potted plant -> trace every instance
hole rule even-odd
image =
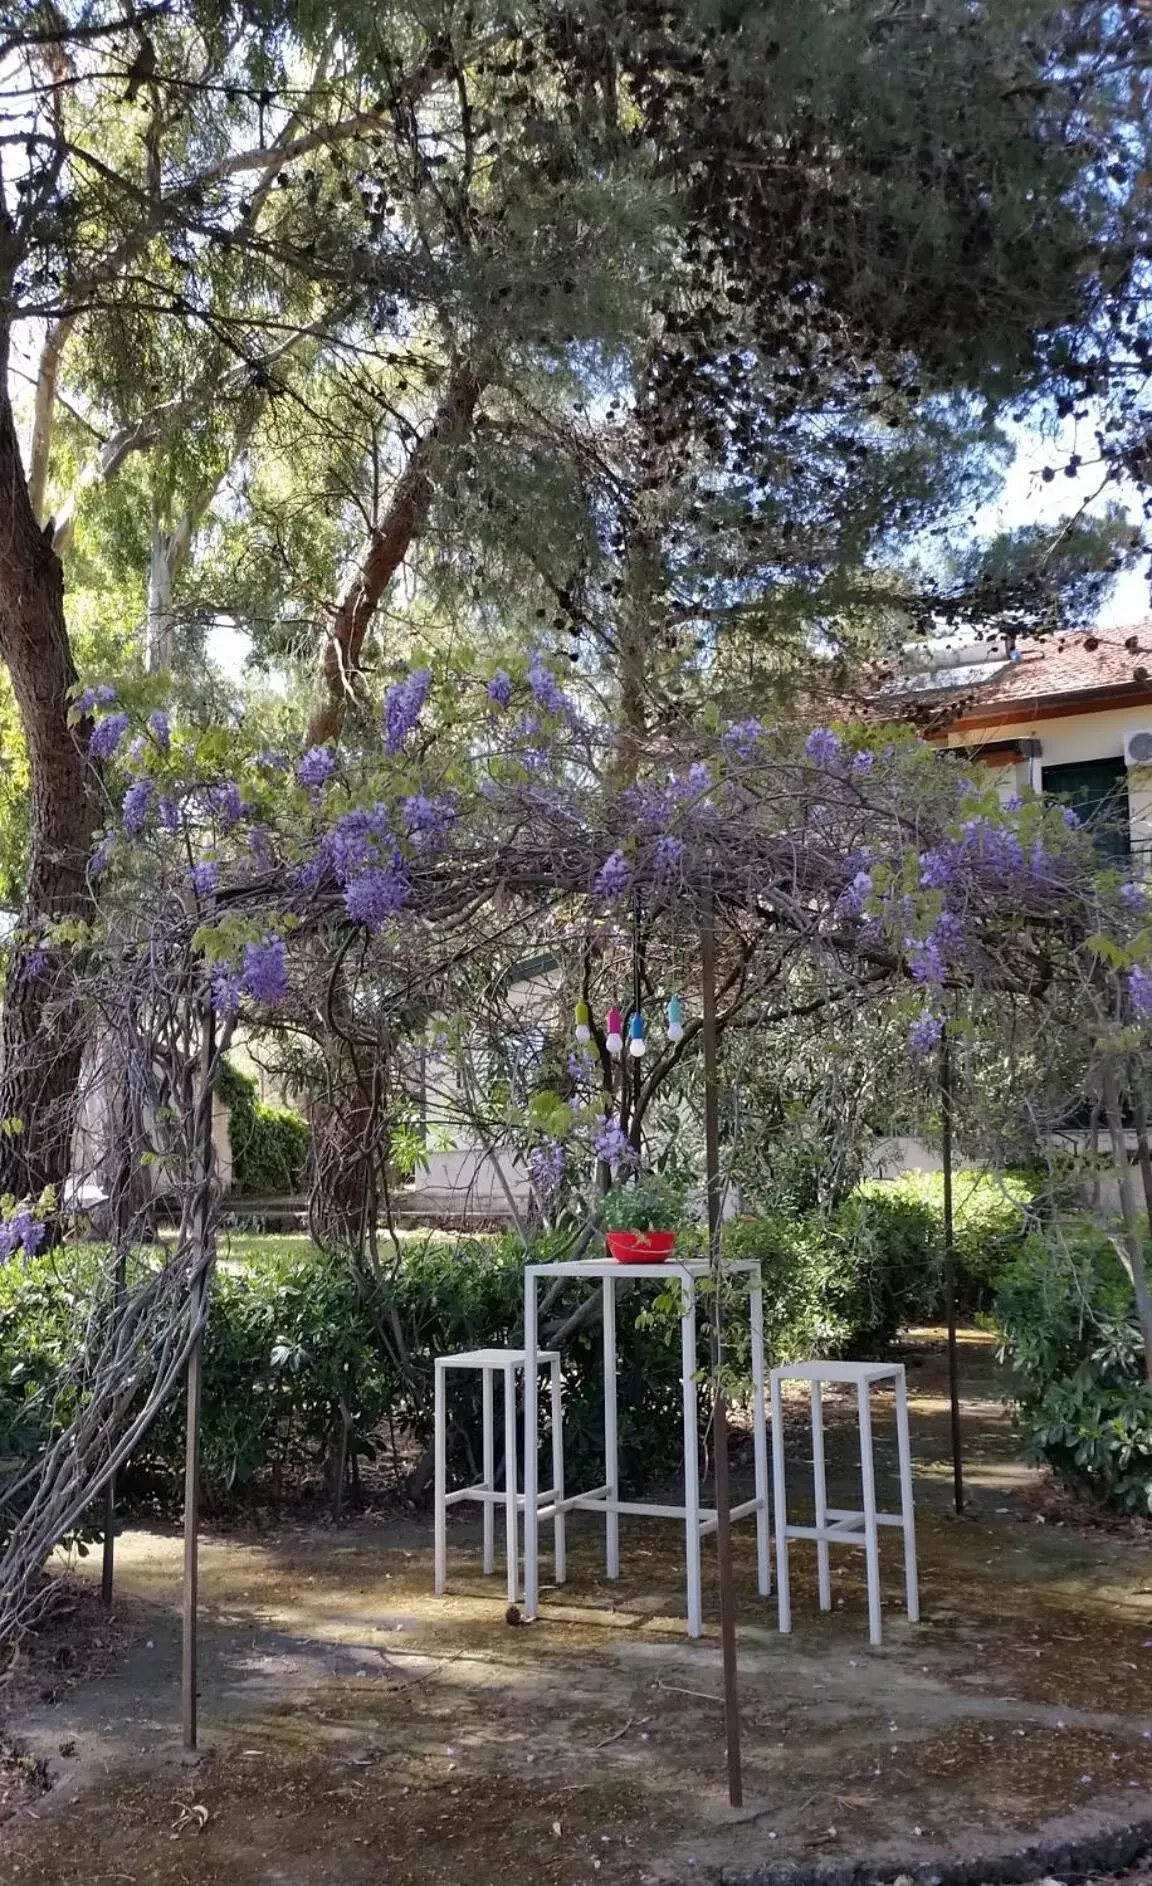
[[[613,1188],[604,1196],[603,1215],[606,1245],[611,1256],[619,1263],[660,1263],[666,1261],[675,1248],[683,1204],[681,1191],[664,1180],[640,1178]]]

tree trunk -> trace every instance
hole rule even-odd
[[[435,490],[432,469],[438,453],[468,430],[481,392],[480,381],[467,363],[455,367],[428,431],[420,438],[396,483],[389,504],[373,528],[364,557],[337,602],[325,647],[323,662],[324,695],[313,714],[308,736],[311,744],[321,745],[338,737],[348,701],[356,696],[364,641],[373,616],[414,541],[422,534],[428,519]]]
[[[37,1195],[46,1184],[62,1185],[68,1173],[74,1106],[84,1040],[83,1022],[64,952],[36,948],[46,923],[87,912],[86,862],[98,817],[83,746],[84,727],[67,727],[68,695],[77,680],[64,616],[62,568],[49,540],[38,525],[31,504],[7,390],[7,358],[0,358],[0,655],[9,670],[27,747],[30,779],[29,853],[24,902],[4,994],[0,1087],[0,1192]]]

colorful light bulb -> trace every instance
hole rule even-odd
[[[674,994],[668,999],[667,1010],[667,1035],[670,1042],[677,1043],[684,1038],[684,1030],[683,1011],[681,1001],[678,995]]]
[[[577,1002],[575,1009],[575,1038],[578,1043],[585,1044],[590,1040],[591,1036],[589,1007],[586,1002],[582,1000]]]
[[[613,1006],[608,1012],[606,1020],[606,1047],[609,1054],[614,1057],[619,1057],[623,1050],[623,1021],[619,1010]]]
[[[635,1013],[631,1019],[629,1034],[629,1053],[634,1058],[639,1058],[643,1056],[646,1050],[646,1024],[641,1013]]]

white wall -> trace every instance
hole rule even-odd
[[[1152,705],[1130,705],[1050,719],[1026,719],[989,728],[968,730],[958,729],[947,736],[950,747],[977,747],[995,742],[1023,739],[1040,741],[1041,751],[1038,761],[992,768],[1002,797],[1007,798],[1027,783],[1039,788],[1044,767],[1123,757],[1126,735],[1152,729]],[[1152,845],[1152,767],[1129,768],[1128,779],[1132,841],[1146,857]]]

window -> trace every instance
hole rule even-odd
[[[1123,757],[1058,766],[1043,766],[1043,791],[1070,806],[1090,829],[1097,849],[1104,858],[1117,861],[1128,860],[1131,850],[1130,815],[1126,766]]]

